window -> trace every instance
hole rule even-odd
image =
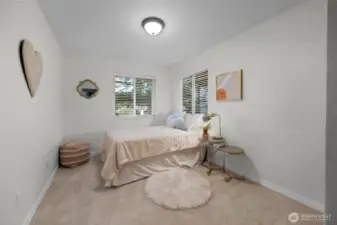
[[[192,76],[191,76],[184,78],[183,81],[182,100],[183,102],[183,111],[185,111],[187,113],[192,113]]]
[[[208,71],[206,70],[195,75],[183,78],[182,83],[182,110],[187,113],[194,114],[198,114],[207,113],[208,111]]]
[[[155,80],[150,78],[138,78],[123,76],[115,76],[115,115],[151,115],[153,112],[153,93],[154,95],[153,89],[155,84]]]

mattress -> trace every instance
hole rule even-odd
[[[160,156],[169,153],[182,151],[183,150],[197,148],[202,146],[200,139],[200,134],[197,132],[191,132],[179,130],[163,126],[156,126],[152,127],[138,128],[133,129],[115,130],[106,132],[101,148],[102,152],[102,157],[104,164],[101,173],[106,182],[106,186],[112,185],[115,178],[117,177],[124,165],[128,164],[152,157]]]

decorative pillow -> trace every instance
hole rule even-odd
[[[175,126],[175,117],[174,117],[171,115],[169,115],[166,122],[166,126],[172,128],[176,127]]]
[[[185,119],[185,126],[188,131],[189,127],[193,124],[193,115],[191,114],[186,114]]]
[[[175,128],[178,129],[182,130],[186,130],[185,121],[182,117],[178,117],[175,122]]]
[[[167,120],[167,126],[173,128],[177,129],[186,130],[185,121],[184,119],[185,113],[181,113],[177,112],[179,113],[175,113],[169,116]]]
[[[203,120],[203,118],[204,114],[195,114],[195,116],[194,114],[190,120],[191,120],[191,121],[188,127],[187,128],[188,131],[193,131],[200,132],[202,131],[202,127],[204,123]]]

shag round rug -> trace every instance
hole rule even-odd
[[[181,209],[186,209],[198,207],[206,204],[211,197],[212,193],[210,182],[200,174],[192,170],[181,168],[175,168],[165,172],[161,172],[154,175],[149,178],[145,186],[145,192],[149,198],[153,200],[157,204],[164,207],[164,208],[176,210]]]

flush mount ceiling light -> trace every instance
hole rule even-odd
[[[147,33],[151,35],[157,35],[161,32],[165,25],[163,20],[159,18],[155,17],[147,17],[149,18],[145,18],[142,22],[142,26]]]

